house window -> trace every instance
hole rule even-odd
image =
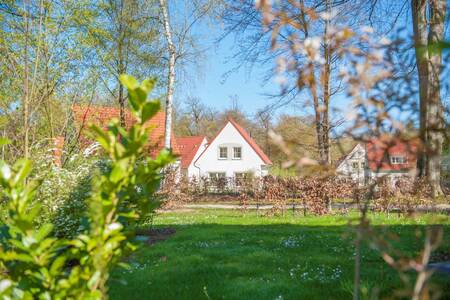
[[[227,147],[219,147],[219,159],[226,159],[228,158],[228,154]]]
[[[209,172],[209,176],[211,180],[217,180],[222,179],[226,177],[226,173],[224,172]]]
[[[365,169],[365,162],[361,162],[360,165],[361,165],[361,169]]]
[[[356,170],[359,168],[359,163],[357,162],[352,162],[352,167],[355,171]]]
[[[238,187],[243,185],[244,183],[249,181],[251,178],[251,173],[249,172],[235,172],[234,175],[235,179],[235,183]]]
[[[390,159],[391,164],[405,164],[406,162],[406,158],[403,156],[391,156]]]
[[[240,147],[233,147],[233,159],[241,159],[242,157],[242,148]]]

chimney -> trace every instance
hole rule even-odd
[[[56,166],[61,167],[62,165],[62,157],[64,145],[65,140],[63,136],[60,136],[53,138],[53,146],[52,151],[53,161]]]

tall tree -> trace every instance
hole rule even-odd
[[[67,100],[71,88],[83,80],[77,71],[79,63],[78,57],[79,49],[73,46],[73,40],[74,34],[72,30],[74,8],[72,1],[64,0],[58,1],[29,0],[21,2],[7,1],[0,4],[0,67],[0,108],[4,118],[9,120],[2,125],[2,132],[13,141],[9,146],[11,159],[21,156],[31,156],[37,143],[43,142],[61,133],[63,126],[56,126],[54,122],[59,122],[63,114],[55,112],[62,108],[58,105]]]
[[[169,16],[166,0],[159,0],[161,9],[162,20],[164,28],[164,33],[167,43],[167,48],[169,57],[168,64],[168,77],[166,99],[166,103],[165,110],[166,108],[165,123],[165,134],[164,145],[167,150],[171,148],[172,123],[173,111],[173,98],[175,79],[175,73],[176,51],[175,46],[173,42]]]
[[[439,45],[444,39],[444,25],[447,12],[446,7],[446,0],[412,0],[411,6],[417,70],[418,68],[419,86],[420,110],[420,136],[425,149],[419,159],[419,171],[420,175],[426,174],[427,179],[432,188],[433,197],[443,194],[440,184],[440,161],[442,153],[444,134],[444,118],[443,107],[440,94],[441,85],[440,80],[442,65],[442,56]]]
[[[79,13],[80,17],[78,25],[82,32],[88,35],[80,36],[80,43],[87,47],[84,65],[97,73],[104,87],[103,98],[109,96],[115,98],[120,108],[120,122],[124,126],[125,120],[126,97],[123,86],[118,82],[121,74],[127,73],[143,78],[159,74],[161,67],[161,50],[158,46],[159,35],[158,24],[158,10],[146,0],[99,0],[82,2]]]
[[[266,13],[262,10],[258,11],[253,1],[249,0],[225,1],[220,15],[225,24],[225,32],[222,39],[229,35],[234,35],[237,41],[233,57],[237,60],[238,67],[242,67],[265,66],[268,70],[265,82],[274,79],[281,83],[282,89],[280,93],[272,96],[274,103],[271,107],[276,108],[294,103],[301,103],[306,115],[313,114],[315,122],[317,158],[324,164],[331,164],[330,136],[333,126],[331,112],[334,96],[342,90],[337,74],[337,68],[340,61],[333,48],[332,44],[329,40],[332,35],[330,27],[346,24],[357,27],[361,22],[362,18],[358,16],[363,6],[357,1],[332,1],[326,0],[304,1],[278,1],[270,5],[275,13],[273,18],[265,18]],[[275,59],[278,63],[276,70],[268,66]],[[291,20],[290,26],[280,26],[280,22]],[[268,1],[259,1],[262,7]],[[260,28],[264,21],[266,29]],[[302,45],[303,52],[299,50],[298,45]],[[307,52],[314,49],[314,53]]]
[[[165,146],[168,150],[171,146],[171,134],[173,114],[173,97],[175,88],[176,80],[178,81],[182,64],[188,62],[198,64],[198,57],[202,50],[197,50],[195,46],[196,42],[193,36],[192,31],[195,25],[205,17],[215,5],[214,0],[174,1],[169,5],[169,0],[159,0],[160,12],[164,38],[166,43],[167,63],[167,91],[166,95]],[[177,8],[181,7],[181,11],[171,13],[169,7],[175,12]]]

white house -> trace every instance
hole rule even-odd
[[[362,184],[371,180],[382,177],[390,179],[393,184],[400,178],[415,176],[416,170],[418,142],[415,140],[406,141],[386,135],[376,138],[371,138],[364,144],[357,144],[348,155],[347,155],[339,162],[336,170],[339,175],[350,178]]]
[[[189,148],[194,149],[195,154],[191,155],[194,159],[185,161],[184,167],[184,171],[190,178],[197,177],[195,178],[208,177],[212,178],[231,177],[238,177],[250,173],[258,177],[268,175],[268,168],[272,163],[268,157],[245,130],[233,120],[229,119],[227,123],[211,141],[207,144],[206,139],[202,139],[199,145],[200,138],[197,139],[198,146],[194,147],[190,146]],[[182,140],[178,138],[178,144],[182,147]]]
[[[336,171],[340,176],[348,177],[357,182],[363,184],[367,175],[366,162],[366,149],[362,144],[358,143],[348,154],[341,159],[337,166]]]

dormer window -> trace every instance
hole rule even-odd
[[[406,157],[404,156],[391,156],[390,159],[391,164],[395,165],[396,164],[404,164],[408,161],[406,161]]]
[[[228,158],[228,154],[227,147],[219,147],[219,159],[226,159]]]
[[[242,159],[242,148],[240,147],[233,147],[233,159]]]

